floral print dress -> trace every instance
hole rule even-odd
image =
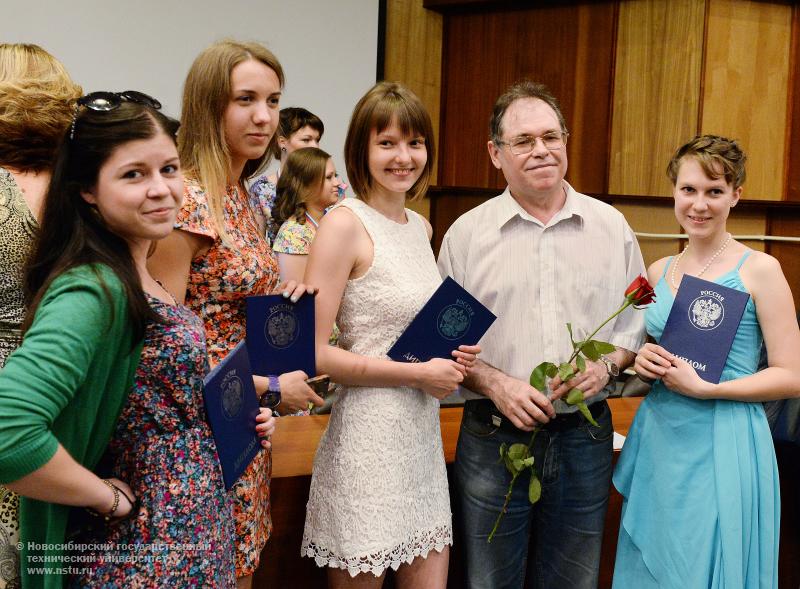
[[[73,587],[188,587],[231,588],[235,586],[234,561],[230,547],[234,540],[231,497],[226,493],[215,442],[206,418],[203,394],[203,377],[208,372],[203,324],[187,307],[168,304],[148,296],[152,308],[162,317],[163,323],[148,323],[141,358],[131,392],[118,420],[107,454],[111,461],[111,474],[129,484],[141,505],[136,517],[111,525],[105,537],[90,540],[103,548],[93,554],[94,562],[85,565],[90,570],[70,582]]]
[[[225,228],[236,249],[224,244],[214,227],[205,191],[197,182],[189,180],[185,186],[184,203],[174,227],[178,229],[214,240],[209,250],[192,261],[185,303],[204,321],[209,360],[213,368],[245,337],[246,296],[272,294],[279,284],[279,273],[277,263],[267,242],[259,228],[257,219],[250,205],[248,194],[236,186],[229,186],[225,198]],[[234,513],[236,528],[236,577],[251,575],[258,566],[261,551],[268,540],[271,530],[269,483],[271,474],[271,451],[263,450],[259,454],[232,489],[235,494]]]
[[[277,177],[273,175],[268,176],[264,175],[255,180],[249,187],[249,196],[251,208],[256,212],[256,215],[262,235],[266,232],[267,239],[270,244],[274,241],[276,228],[270,222],[271,216],[271,212],[274,207],[276,199],[276,189]]]
[[[293,215],[283,223],[277,233],[272,246],[273,252],[300,255],[305,255],[309,254],[311,245],[315,236],[315,227],[308,220],[301,224]]]

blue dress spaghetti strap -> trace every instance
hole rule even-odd
[[[615,486],[624,497],[613,583],[615,589],[679,588],[684,589],[763,589],[777,587],[780,504],[778,471],[772,439],[761,403],[724,400],[698,400],[670,391],[659,379],[639,407],[612,478]],[[727,381],[755,373],[763,340],[752,297],[748,302],[720,380]],[[660,338],[674,299],[665,279],[671,260],[655,288],[657,299],[646,310],[646,330],[657,342]],[[719,284],[746,292],[738,271],[751,251],[746,252],[734,269],[715,280]]]

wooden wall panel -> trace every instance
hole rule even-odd
[[[796,4],[793,6],[792,25],[792,50],[790,62],[790,96],[787,120],[787,133],[788,157],[787,182],[785,196],[787,200],[800,201],[800,5]]]
[[[675,218],[671,200],[664,199],[664,205],[613,202],[614,207],[623,213],[632,229],[637,232],[652,233],[682,233],[681,229]],[[643,257],[646,267],[661,258],[679,253],[683,242],[677,239],[671,240],[648,238],[638,238]]]
[[[701,128],[703,133],[714,133],[739,139],[749,158],[746,194],[749,199],[779,200],[783,199],[786,147],[786,124],[791,38],[792,6],[784,4],[746,0],[709,0]]]
[[[620,3],[613,100],[612,126],[608,193],[615,194],[671,196],[671,185],[664,172],[667,163],[677,147],[696,134],[698,124],[705,4],[705,0],[650,0],[645,2],[627,0]]]
[[[733,209],[728,219],[727,225],[728,231],[737,236],[746,235],[767,235],[767,217],[766,213],[762,211]],[[743,240],[744,244],[753,249],[760,251],[766,251],[766,246],[764,241],[752,240],[754,241]]]
[[[781,262],[781,266],[793,293],[796,308],[800,310],[800,243],[782,242],[772,242],[767,246],[767,251]],[[800,211],[770,211],[768,225],[770,233],[777,236],[800,237]]]
[[[441,96],[442,45],[443,18],[441,14],[423,8],[421,0],[387,0],[386,33],[384,71],[385,79],[402,82],[418,95],[427,108],[431,116],[436,144],[438,143]],[[430,213],[430,201],[426,198],[408,205],[427,217]],[[437,167],[434,166],[433,185],[437,182]]]
[[[605,192],[607,187],[607,165],[616,11],[616,2],[579,4],[569,3],[517,10],[509,9],[448,14],[445,20],[443,56],[442,150],[439,185],[503,188],[506,184],[501,174],[493,168],[487,154],[488,122],[494,101],[510,84],[525,76],[547,84],[560,101],[570,132],[568,179],[582,192]]]

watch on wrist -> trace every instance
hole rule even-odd
[[[601,356],[600,361],[605,365],[609,380],[613,380],[619,376],[620,372],[619,366],[610,358],[606,356]]]
[[[274,410],[281,402],[281,394],[279,378],[275,375],[268,375],[268,387],[266,391],[260,395],[259,402],[259,406]]]

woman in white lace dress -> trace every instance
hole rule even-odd
[[[347,199],[323,218],[311,249],[305,280],[321,286],[316,302],[318,371],[330,374],[333,381],[343,384],[315,458],[302,549],[302,553],[328,569],[330,587],[381,587],[388,566],[397,571],[398,587],[442,589],[446,585],[449,547],[452,543],[451,513],[439,421],[439,400],[452,393],[473,363],[479,347],[466,345],[453,352],[453,359],[438,359],[416,364],[392,362],[385,354],[441,282],[430,245],[431,226],[423,217],[405,207],[405,200],[423,195],[429,183],[434,153],[432,128],[429,115],[417,97],[399,84],[379,83],[356,104],[346,138],[345,155],[348,176],[358,198]],[[341,331],[338,348],[326,345],[335,319]]]

